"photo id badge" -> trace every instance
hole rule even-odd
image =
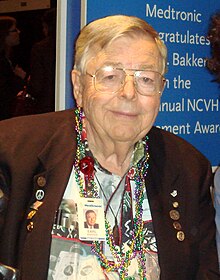
[[[104,241],[105,239],[105,225],[104,208],[102,199],[98,198],[80,198],[79,200],[78,211],[79,233],[79,240],[94,241]]]

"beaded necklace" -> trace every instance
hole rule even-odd
[[[134,227],[132,233],[132,239],[129,248],[126,252],[123,243],[121,247],[116,246],[113,236],[113,231],[110,224],[105,217],[106,241],[109,246],[112,255],[115,261],[109,261],[103,252],[103,243],[98,241],[94,241],[91,250],[98,258],[102,267],[108,272],[114,271],[117,272],[122,280],[135,278],[128,276],[128,269],[132,259],[136,258],[138,262],[140,280],[146,280],[146,269],[145,260],[146,262],[145,254],[143,229],[144,223],[142,219],[143,211],[142,207],[144,198],[144,179],[147,174],[148,162],[147,164],[149,158],[147,142],[148,138],[146,135],[146,143],[145,147],[146,151],[146,160],[137,162],[134,172],[135,189],[134,193],[135,201],[135,208]],[[76,181],[79,187],[79,192],[81,197],[99,197],[98,193],[98,189],[94,180],[94,177],[90,169],[86,177],[88,182],[89,189],[84,189],[84,181],[80,173],[82,169],[82,161],[85,161],[86,155],[86,151],[84,143],[86,139],[83,135],[83,112],[81,108],[75,108],[76,127],[75,128],[76,132],[77,146],[75,163],[74,164]],[[87,170],[89,167],[89,160],[87,163]]]

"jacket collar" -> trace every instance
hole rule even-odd
[[[65,159],[70,157],[73,159],[75,158],[76,144],[76,140],[75,142],[76,137],[75,130],[75,123],[73,115],[72,114],[72,118],[68,119],[59,126],[58,128],[50,138],[39,154],[38,158],[45,170],[50,170],[60,162]]]

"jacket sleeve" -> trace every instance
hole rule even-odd
[[[9,197],[9,181],[5,175],[4,173],[5,173],[2,167],[0,165],[0,235],[1,237],[1,232],[4,226],[6,211],[7,213],[7,209]]]
[[[212,176],[211,169],[208,165],[206,175],[202,176],[200,181],[201,185],[199,196],[199,202],[198,200],[199,206],[199,236],[200,240],[199,247],[199,269],[197,275],[197,280],[215,280],[220,279],[218,264],[216,244],[216,239],[215,237],[216,233],[216,229],[214,221],[215,213],[211,194],[211,190]]]
[[[220,169],[219,167],[215,174],[214,181],[214,201],[216,212],[215,220],[217,229],[216,237],[218,253],[219,266],[220,268]]]

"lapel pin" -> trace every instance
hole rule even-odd
[[[178,231],[177,234],[177,239],[180,241],[184,241],[185,237],[185,235],[183,231]]]
[[[176,197],[177,195],[177,190],[173,190],[170,194],[172,195],[170,196]]]
[[[171,210],[169,213],[171,219],[177,221],[175,220],[179,220],[180,216],[179,212],[176,210]]]
[[[28,214],[27,219],[30,220],[33,218],[37,211],[38,210],[31,210]]]
[[[38,210],[39,208],[43,203],[42,201],[38,201],[38,200],[34,202],[30,207],[31,209]]]
[[[45,194],[43,190],[41,189],[39,189],[39,191],[38,189],[35,195],[35,196],[37,200],[42,200],[43,199]]]
[[[179,206],[179,204],[176,200],[174,203],[173,201],[173,206],[174,208],[178,208]]]
[[[177,230],[181,230],[182,228],[181,224],[179,222],[175,221],[173,223],[173,227]]]

